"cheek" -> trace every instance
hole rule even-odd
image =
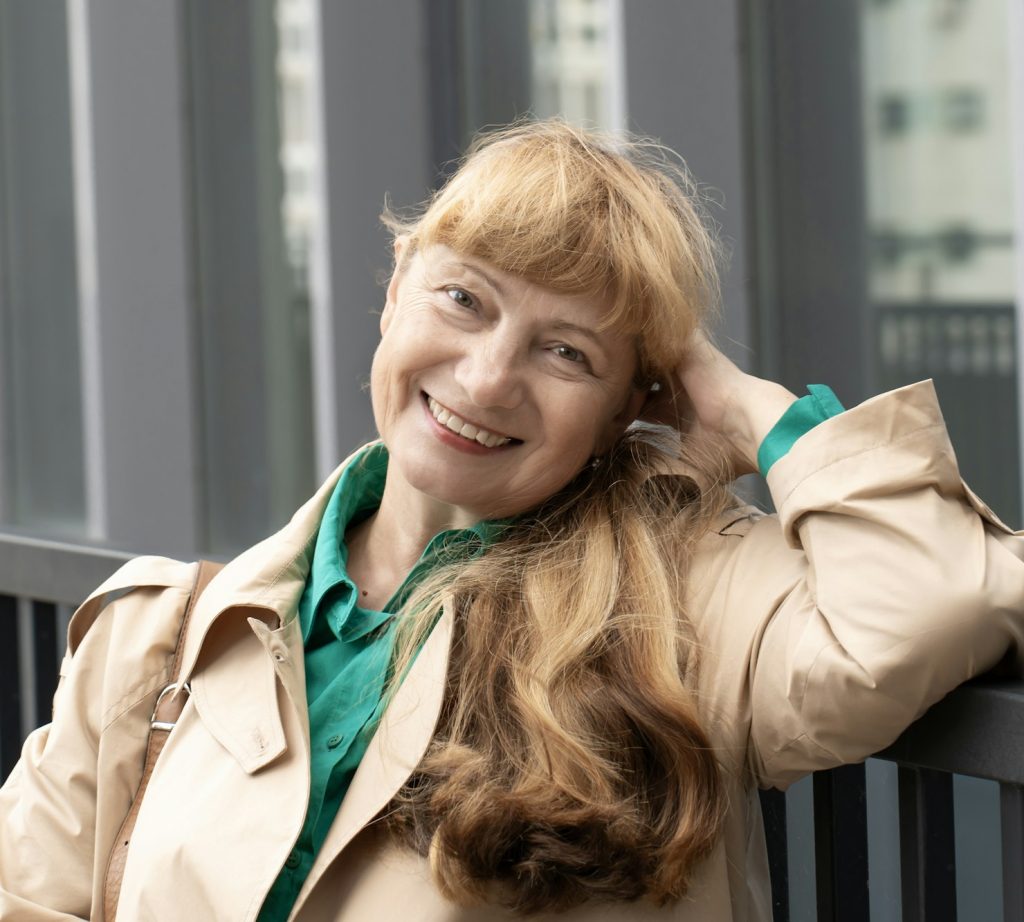
[[[370,374],[370,397],[376,425],[380,436],[385,439],[396,419],[418,400],[418,386],[413,383],[429,361],[430,356],[421,349],[415,336],[406,335],[408,331],[391,329],[385,334],[374,353]]]
[[[549,417],[549,425],[552,429],[552,444],[557,447],[564,465],[583,467],[594,454],[604,435],[606,415],[604,408],[588,402],[584,407],[578,402],[572,401],[560,406],[550,406],[552,412]]]
[[[393,383],[391,379],[390,370],[391,361],[386,344],[381,343],[376,350],[371,367],[370,380],[370,390],[371,402],[374,418],[379,435],[385,439],[389,425],[395,414]]]

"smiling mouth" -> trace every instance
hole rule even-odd
[[[488,448],[496,448],[515,443],[520,443],[520,440],[501,435],[466,421],[441,404],[429,395],[424,394],[430,412],[437,422],[455,434]]]

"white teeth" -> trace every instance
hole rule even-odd
[[[437,402],[432,397],[428,397],[428,405],[432,414],[437,421],[456,434],[490,448],[498,447],[510,443],[510,439],[477,427],[463,420]]]

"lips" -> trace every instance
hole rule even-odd
[[[455,434],[488,448],[498,448],[518,440],[487,429],[462,418],[429,395],[425,395],[428,408],[436,421]]]

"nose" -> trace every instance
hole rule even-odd
[[[492,407],[510,409],[517,407],[523,399],[524,376],[523,348],[510,337],[495,331],[484,337],[472,337],[456,365],[455,375],[456,381],[469,401],[482,408]]]

